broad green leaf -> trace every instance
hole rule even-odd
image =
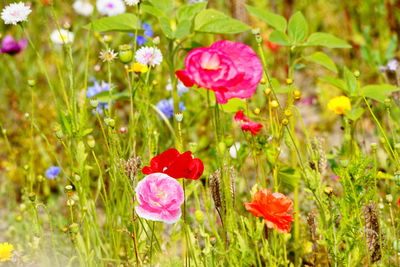
[[[345,91],[346,91],[346,84],[342,79],[331,77],[322,77],[318,79],[325,82],[326,82],[336,87]]]
[[[174,33],[172,29],[171,28],[171,20],[166,17],[160,17],[158,18],[160,25],[160,27],[163,32],[167,38],[172,39],[174,38]]]
[[[145,12],[158,18],[161,17],[165,17],[167,16],[163,11],[156,7],[148,5],[141,5],[141,9]]]
[[[400,91],[400,88],[389,84],[382,84],[378,85],[368,85],[364,87],[363,86],[363,90],[364,96],[373,99],[382,103],[384,103],[384,100],[393,92]]]
[[[345,115],[345,116],[354,121],[355,121],[360,118],[363,114],[365,110],[366,109],[364,109],[360,107],[359,107],[357,108],[356,108],[346,112]]]
[[[206,8],[207,3],[205,2],[200,2],[202,3],[197,3],[190,5],[184,5],[179,8],[177,12],[177,20],[180,22],[186,20],[187,20],[191,21],[198,13]]]
[[[166,11],[164,12],[168,13],[172,10],[174,6],[173,4],[173,0],[149,0],[150,3],[155,7],[156,7],[161,10]]]
[[[331,58],[329,56],[322,52],[317,52],[305,57],[306,60],[319,64],[336,73],[338,72],[335,64]]]
[[[202,11],[196,16],[195,21],[195,31],[200,32],[208,33],[227,34],[234,34],[250,30],[249,26],[222,13],[218,11],[211,9],[207,9]]]
[[[282,16],[273,13],[265,10],[248,5],[246,5],[246,7],[249,13],[257,17],[261,20],[275,29],[279,31],[284,33],[286,31],[287,23],[286,19]]]
[[[137,30],[142,31],[139,24],[137,17],[133,14],[127,13],[122,14],[103,18],[94,21],[84,26],[85,29],[91,29],[91,27],[94,31],[101,32],[107,32],[114,31],[131,32]]]
[[[284,46],[289,46],[291,45],[288,39],[288,38],[285,33],[275,30],[270,34],[269,39],[269,41],[274,43],[277,44]]]
[[[222,109],[226,112],[236,112],[241,109],[243,110],[246,109],[246,104],[244,100],[237,98],[231,98],[233,99],[229,99],[227,103],[222,105],[221,104]]]
[[[304,40],[308,35],[308,26],[307,22],[301,12],[296,12],[290,19],[288,25],[288,36],[290,41],[294,43],[298,43]]]
[[[174,37],[179,39],[187,36],[191,33],[192,27],[192,21],[188,20],[182,20],[178,25],[176,30],[174,34]]]
[[[333,35],[327,33],[315,32],[310,35],[305,44],[302,45],[307,46],[322,46],[330,48],[351,48],[351,46],[345,41]]]
[[[343,72],[345,82],[346,84],[346,90],[345,90],[350,96],[354,96],[358,95],[358,87],[357,80],[353,73],[346,67],[344,67],[344,74]]]

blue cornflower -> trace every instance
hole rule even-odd
[[[61,170],[61,168],[57,166],[52,166],[50,167],[46,170],[45,175],[48,179],[55,179],[57,177]]]
[[[186,87],[182,82],[178,80],[177,87],[178,91],[178,95],[181,96],[183,95],[181,94],[188,92],[189,90],[190,89]],[[172,91],[172,85],[171,80],[170,78],[166,87],[167,92],[168,91]]]
[[[172,118],[174,115],[173,99],[171,98],[169,99],[164,99],[158,102],[159,103],[155,106],[168,118]],[[185,107],[183,102],[179,102],[179,107],[180,111],[182,111],[186,110],[186,107]]]
[[[142,24],[142,28],[144,31],[143,36],[142,36],[138,35],[136,40],[138,45],[141,46],[145,44],[148,40],[149,39],[145,38],[148,37],[150,38],[153,37],[154,33],[150,24],[146,23],[144,23]],[[127,35],[134,37],[135,35],[136,34],[130,33]]]
[[[91,98],[97,95],[102,92],[106,91],[110,91],[110,84],[107,83],[103,81],[101,81],[101,85],[98,81],[93,81],[93,86],[87,88],[86,97]],[[98,113],[102,114],[103,110],[109,107],[107,102],[99,102],[98,104],[97,111]]]

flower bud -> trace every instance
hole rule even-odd
[[[156,45],[160,44],[160,38],[161,37],[158,36],[154,37],[152,41],[154,45]]]
[[[173,115],[175,116],[175,120],[179,123],[181,123],[183,119],[183,113],[181,112],[177,112]]]
[[[270,104],[272,108],[276,108],[280,105],[279,104],[277,100],[272,100],[270,103]]]
[[[386,195],[386,200],[388,203],[392,203],[393,199],[393,196],[391,194],[387,194],[389,195]]]
[[[115,126],[115,120],[110,118],[105,118],[104,120],[105,124],[111,128],[114,128]]]
[[[297,100],[301,99],[301,97],[302,95],[300,90],[294,90],[293,95],[295,100]]]
[[[234,141],[233,137],[230,135],[229,135],[225,137],[224,140],[224,141],[227,146],[227,147],[231,147],[233,145]]]
[[[286,118],[282,120],[282,124],[285,126],[289,124],[288,118],[287,120]]]
[[[284,112],[284,115],[287,117],[291,117],[292,115],[292,111],[288,109],[287,108]]]
[[[224,154],[226,150],[226,144],[223,142],[219,142],[218,146],[219,150],[222,154]]]
[[[121,127],[120,129],[120,133],[123,134],[127,133],[127,128],[125,127]]]
[[[79,232],[79,225],[76,223],[74,223],[70,225],[69,228],[70,232],[76,234]]]
[[[288,78],[287,77],[286,82],[288,85],[292,85],[294,81],[292,80],[294,79]]]
[[[98,103],[99,103],[97,99],[98,98],[91,98],[90,101],[89,101],[92,108],[97,108],[98,107]]]
[[[330,195],[333,193],[333,188],[329,186],[327,186],[327,188],[326,186],[324,190],[325,194]]]
[[[260,84],[264,84],[262,85],[266,84],[266,80],[267,79],[263,78],[260,80]]]
[[[196,153],[198,148],[198,144],[193,142],[192,142],[187,145],[189,145],[189,149],[192,153]]]
[[[71,193],[73,190],[73,186],[71,185],[66,185],[65,188],[64,187],[66,193]]]
[[[90,134],[87,138],[87,143],[89,147],[93,149],[95,146],[95,140],[93,136],[91,135]]]
[[[133,54],[132,47],[129,45],[126,44],[124,45],[119,46],[119,53],[118,53],[120,61],[125,64],[126,64],[132,61],[133,57]]]
[[[272,90],[269,88],[267,88],[263,91],[266,96],[269,96],[271,94]]]
[[[113,38],[111,35],[104,35],[103,37],[103,41],[107,43],[108,43],[112,42]]]
[[[200,210],[196,210],[194,214],[196,220],[199,224],[203,224],[204,220],[204,216],[205,217],[203,212]]]
[[[29,83],[27,84],[31,87],[34,87],[36,84],[36,80],[32,78],[29,78],[27,82]]]
[[[359,70],[355,70],[353,73],[356,78],[359,78],[360,74],[360,71]]]
[[[255,115],[259,115],[261,111],[260,108],[255,108],[253,111],[253,112]]]
[[[31,202],[35,202],[36,198],[36,193],[32,192],[28,194],[28,197]]]

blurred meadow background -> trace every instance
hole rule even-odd
[[[400,3],[395,0],[281,0],[211,0],[207,1],[159,0],[37,0],[17,2],[1,0],[0,29],[0,266],[330,266],[400,266],[400,67],[399,63]]]

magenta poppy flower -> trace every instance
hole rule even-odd
[[[20,52],[26,48],[28,43],[26,39],[22,39],[18,41],[15,40],[12,36],[8,35],[7,35],[2,39],[1,44],[0,53],[6,53],[12,55],[16,54]]]
[[[135,207],[136,212],[139,217],[149,220],[156,221],[160,221],[171,224],[177,222],[181,216],[181,206],[184,200],[184,193],[180,183],[173,178],[163,173],[154,173],[147,176],[139,182],[135,190],[138,201],[140,205]]]
[[[241,43],[228,41],[223,40],[215,43],[209,47],[203,47],[192,50],[186,57],[185,62],[185,69],[176,72],[177,77],[183,82],[185,86],[190,87],[196,84],[199,87],[214,91],[218,102],[222,104],[226,103],[230,98],[249,98],[253,96],[262,77],[263,68],[259,59],[251,47]]]

